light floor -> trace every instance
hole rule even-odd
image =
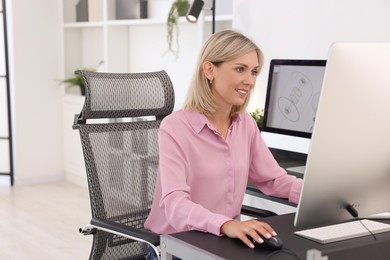
[[[62,260],[77,259],[84,260],[88,259],[92,241],[92,236],[85,236],[79,233],[78,229],[88,223],[91,217],[88,193],[88,189],[68,182],[55,183],[23,186],[19,185],[12,187],[0,186],[0,260],[6,260],[37,259],[42,260],[51,259]]]
[[[86,224],[88,224],[91,218],[88,189],[68,182],[53,183],[33,185],[16,185],[12,187],[0,183],[0,260],[23,260],[27,259],[36,260],[88,260],[92,242],[92,236],[85,236],[79,233],[78,229]],[[255,206],[272,210],[280,214],[285,213],[285,209],[278,211],[276,206],[264,204],[265,200],[246,195],[244,203],[251,206]]]

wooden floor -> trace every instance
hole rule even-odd
[[[50,259],[62,260],[77,259],[84,260],[88,259],[92,240],[92,236],[84,236],[78,233],[78,228],[88,223],[91,218],[88,194],[87,188],[66,182],[25,186],[17,185],[13,187],[0,186],[0,260],[7,260],[36,259],[43,260]]]

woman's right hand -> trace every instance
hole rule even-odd
[[[256,220],[240,221],[235,220],[231,220],[224,223],[221,227],[221,233],[231,238],[237,238],[243,241],[249,248],[254,248],[254,243],[253,245],[252,238],[259,243],[263,243],[264,242],[260,235],[264,236],[267,239],[277,235],[271,226],[267,223]]]

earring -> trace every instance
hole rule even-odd
[[[210,86],[212,84],[213,80],[211,79],[209,80]]]

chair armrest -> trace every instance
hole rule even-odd
[[[148,230],[140,229],[125,225],[115,222],[107,220],[105,220],[97,218],[93,218],[91,221],[91,225],[97,228],[97,229],[101,228],[109,231],[106,232],[113,231],[112,233],[118,233],[126,235],[140,241],[147,241],[147,242],[156,246],[160,244],[160,237],[159,235],[149,231]]]
[[[245,205],[242,205],[241,212],[241,214],[257,218],[260,217],[266,217],[275,216],[278,215],[274,212],[268,210],[262,209],[257,208]]]

